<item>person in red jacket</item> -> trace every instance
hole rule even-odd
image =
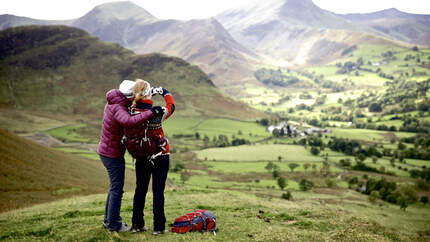
[[[174,101],[172,96],[166,89],[161,87],[155,88],[151,88],[150,84],[143,80],[137,80],[134,90],[136,96],[133,107],[135,114],[145,112],[153,107],[152,96],[158,94],[163,96],[166,104],[162,115],[151,118],[140,131],[145,133],[144,140],[149,140],[154,143],[150,147],[157,147],[148,154],[144,149],[142,153],[132,154],[136,159],[135,172],[136,170],[136,186],[133,204],[132,232],[139,232],[149,230],[145,226],[143,209],[144,210],[146,196],[150,179],[152,174],[153,207],[154,221],[154,230],[153,234],[157,235],[165,232],[165,224],[166,220],[164,210],[164,192],[169,166],[169,145],[162,128],[162,122],[171,116],[175,109]],[[133,128],[130,133],[139,132],[137,128]]]
[[[123,192],[125,169],[125,161],[124,159],[125,147],[121,142],[123,135],[124,128],[129,128],[140,125],[154,117],[160,116],[163,112],[162,108],[158,106],[147,110],[137,115],[131,116],[128,111],[128,107],[131,105],[134,98],[133,89],[136,82],[124,80],[121,84],[119,89],[110,90],[106,95],[107,103],[104,110],[101,134],[100,140],[97,151],[101,160],[106,168],[109,176],[110,182],[109,192],[107,196],[103,226],[112,231],[126,231],[130,229],[127,225],[123,223],[120,214],[121,203]]]

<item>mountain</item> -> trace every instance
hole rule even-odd
[[[83,29],[105,41],[115,42],[140,54],[156,52],[179,57],[198,66],[208,73],[217,86],[221,86],[225,83],[240,79],[250,74],[252,68],[249,61],[257,56],[242,46],[234,40],[221,24],[214,19],[208,19],[184,21],[174,20],[158,20],[143,9],[130,2],[118,2],[114,3],[108,3],[98,6],[93,10],[73,23],[73,26]]]
[[[132,52],[114,43],[105,43],[81,30],[65,26],[24,26],[4,30],[0,32],[0,94],[0,106],[25,108],[35,110],[43,110],[57,112],[65,114],[78,114],[100,119],[105,101],[105,94],[109,89],[117,88],[121,80],[141,78],[148,80],[155,86],[161,85],[170,90],[174,95],[177,109],[177,115],[190,116],[197,115],[239,117],[250,119],[260,113],[226,96],[217,88],[203,71],[181,59],[158,54],[136,55]]]
[[[72,24],[73,20],[63,20],[65,21],[60,20],[56,21],[57,20],[41,20],[24,17],[21,17],[8,14],[3,14],[5,15],[0,15],[0,30],[6,29],[7,28],[20,26],[27,25],[68,25]]]
[[[178,57],[197,65],[204,70],[217,85],[222,87],[225,83],[234,82],[252,74],[254,67],[258,63],[256,54],[235,41],[216,19],[206,19],[186,21],[172,20],[161,20],[156,18],[144,9],[128,1],[122,1],[103,4],[96,7],[81,18],[74,20],[59,22],[16,17],[11,15],[0,15],[0,26],[3,30],[8,27],[37,24],[41,25],[64,24],[82,29],[104,41],[115,42],[139,54],[157,52]]]
[[[393,8],[385,10],[372,13],[362,14],[342,14],[336,15],[351,22],[363,25],[373,29],[382,35],[398,40],[414,44],[426,45],[430,45],[430,15],[414,14],[406,13]]]
[[[83,158],[71,154],[67,154],[62,152],[15,135],[0,129],[0,140],[1,144],[0,153],[0,164],[2,168],[0,170],[0,212],[36,204],[78,195],[82,195],[98,193],[106,193],[108,188],[108,177],[106,171],[101,162],[96,161]],[[127,170],[125,189],[130,191],[134,186],[134,176],[132,172]]]
[[[115,42],[125,47],[129,46],[129,39],[133,39],[137,36],[131,34],[136,31],[136,26],[151,23],[158,21],[155,17],[145,10],[130,2],[114,2],[97,6],[84,16],[72,22],[72,26],[85,30],[91,34],[98,37],[104,41]]]
[[[263,2],[258,2],[224,12],[216,16],[216,19],[221,22],[237,41],[246,47],[258,51],[256,52],[272,59],[274,64],[281,65],[287,63],[299,64],[327,62],[340,56],[342,52],[354,45],[351,41],[355,39],[359,42],[364,38],[373,41],[380,41],[368,36],[363,36],[362,32],[367,30],[362,27],[337,16],[330,12],[322,9],[317,6],[310,0],[271,0]]]

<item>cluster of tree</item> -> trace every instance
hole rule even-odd
[[[195,134],[173,134],[173,138],[177,139],[186,138],[194,138],[195,136]]]
[[[367,108],[371,112],[379,112],[383,111],[383,115],[391,114],[395,114],[419,110],[423,112],[428,112],[430,109],[430,100],[426,97],[426,93],[430,90],[430,79],[418,82],[407,80],[395,80],[390,82],[386,82],[387,89],[383,95],[377,96],[375,93],[371,92],[367,95],[363,94],[355,100],[351,100],[348,104],[344,101],[344,105],[353,107],[355,105],[361,108]],[[423,97],[423,101],[417,103],[416,100]]]
[[[387,131],[396,132],[397,130],[396,126],[390,125],[392,126],[388,126],[384,124],[380,124],[378,125],[371,123],[359,123],[359,122],[354,124],[354,127],[360,129],[369,129],[376,130]]]
[[[357,48],[357,45],[353,45],[349,47],[342,51],[341,55],[343,56],[347,55],[352,52],[356,50],[357,50],[358,46]]]
[[[314,186],[314,183],[313,182],[306,179],[301,179],[299,183],[300,190],[305,191],[311,190]]]
[[[269,161],[265,167],[266,170],[270,173],[272,173],[272,177],[276,179],[277,178],[280,176],[280,167],[272,162],[273,161]]]
[[[410,186],[406,186],[398,187],[396,183],[388,181],[384,178],[377,179],[371,178],[366,181],[361,181],[356,177],[351,177],[348,182],[350,187],[355,189],[360,192],[364,194],[369,195],[369,200],[372,201],[379,199],[395,204],[399,205],[401,209],[405,209],[411,204],[415,204],[418,200],[418,196],[415,190]]]
[[[412,137],[402,138],[401,141],[407,143],[414,144],[414,146],[425,150],[426,148],[427,150],[430,146],[430,135],[426,134],[417,134],[417,135]]]
[[[299,78],[295,76],[287,75],[284,73],[279,69],[277,70],[263,68],[258,70],[254,73],[254,75],[257,80],[267,85],[274,85],[283,87],[295,84],[301,82]]]
[[[265,118],[260,119],[262,120],[256,120],[256,124],[257,123],[263,126],[269,126],[270,122],[269,119]]]
[[[275,164],[271,161],[269,161],[265,167],[266,170],[270,173],[272,173],[272,177],[277,181],[277,184],[282,191],[287,185],[288,183],[288,180],[281,176],[281,171],[279,166]],[[292,198],[292,196],[291,195],[288,199]],[[286,197],[285,199],[287,199]]]
[[[375,148],[374,146],[364,147],[357,141],[355,140],[351,140],[339,138],[334,137],[328,142],[327,147],[334,151],[341,152],[348,155],[352,155],[357,156],[361,155],[365,157],[370,157],[374,156],[378,157],[382,157],[382,153]]]
[[[410,176],[414,178],[421,178],[430,183],[430,168],[427,168],[422,170],[414,169],[409,170]]]
[[[296,105],[295,109],[298,111],[302,110],[306,110],[311,111],[313,110],[313,107],[312,106],[308,106],[308,105],[301,103],[303,104],[300,104]]]
[[[358,70],[359,66],[359,64],[351,61],[346,61],[342,66],[342,63],[336,63],[336,66],[339,68],[337,72],[339,74],[347,74],[353,71],[354,71]]]
[[[220,134],[222,135],[214,136],[212,140],[207,136],[206,135],[203,139],[204,145],[206,147],[221,147],[236,146],[246,144],[250,144],[250,141],[242,138],[233,138],[231,142],[229,141],[228,136]]]
[[[327,95],[320,95],[322,96],[318,96],[315,101],[314,105],[322,105],[326,102],[327,98]]]
[[[390,79],[390,80],[394,80],[395,79],[393,75],[390,75],[383,72],[379,72],[378,75],[379,76],[383,78]]]
[[[420,133],[427,134],[425,133],[430,133],[430,122],[426,121],[421,121],[418,119],[413,117],[409,117],[407,116],[402,119],[403,121],[402,125],[399,129],[399,131],[412,132]]]
[[[396,80],[392,82],[386,82],[387,90],[380,98],[381,105],[385,106],[388,105],[396,105],[400,104],[403,106],[407,106],[409,101],[413,101],[413,105],[410,105],[409,110],[414,112],[418,108],[415,102],[418,98],[422,97],[426,97],[426,93],[430,90],[430,78],[425,81],[418,82],[416,81],[400,80]],[[426,110],[425,106],[421,107]],[[407,107],[403,107],[403,109],[407,108]]]
[[[381,56],[385,58],[385,61],[395,60],[397,59],[395,55],[394,56],[394,52],[390,51],[388,51],[381,54]]]
[[[313,99],[313,96],[307,92],[304,92],[300,94],[299,97],[301,99],[307,100],[308,99]]]
[[[329,80],[324,80],[321,82],[321,86],[324,88],[331,89],[333,93],[334,92],[340,92],[345,91],[347,86],[346,83],[340,83]]]

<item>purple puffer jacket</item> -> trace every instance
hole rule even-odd
[[[98,146],[98,154],[111,158],[121,158],[125,152],[125,146],[120,143],[124,133],[124,128],[131,128],[140,125],[152,117],[153,113],[149,110],[134,116],[132,116],[128,113],[127,108],[132,103],[117,89],[113,89],[106,94],[107,102],[104,111],[100,142]]]

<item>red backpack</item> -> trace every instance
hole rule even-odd
[[[171,231],[173,232],[180,233],[184,233],[192,231],[210,231],[215,233],[218,229],[216,226],[216,216],[208,210],[195,210],[194,212],[188,213],[175,219]]]
[[[149,157],[165,150],[168,145],[168,142],[166,138],[161,136],[149,137],[147,135],[148,129],[147,125],[142,125],[138,128],[130,129],[124,129],[124,135],[121,141],[125,146],[129,153],[131,154],[133,158],[138,158]]]

